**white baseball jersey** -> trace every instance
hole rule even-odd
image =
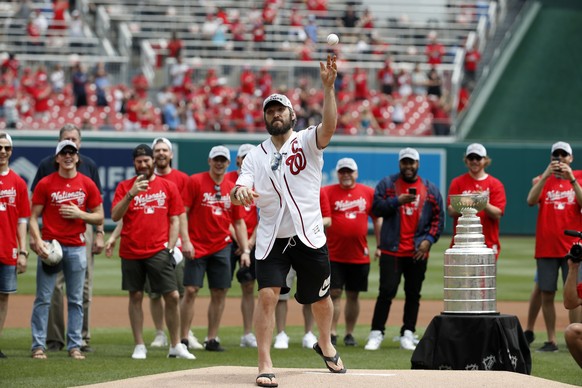
[[[277,152],[270,138],[249,152],[244,159],[237,185],[253,188],[260,195],[256,200],[256,204],[259,209],[259,221],[257,229],[256,256],[257,260],[265,259],[271,250],[278,233],[282,218],[286,209],[291,216],[296,234],[305,245],[316,249],[322,247],[326,241],[322,220],[319,198],[323,164],[323,151],[317,148],[316,135],[316,126],[312,126],[304,130],[294,133],[279,150],[281,157],[279,167],[281,171],[273,171],[271,167]]]

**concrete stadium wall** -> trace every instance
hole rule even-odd
[[[444,140],[435,138],[416,138],[395,140],[378,137],[350,137],[336,136],[324,154],[324,185],[337,182],[334,168],[338,159],[347,156],[353,157],[359,164],[359,181],[372,187],[384,176],[398,171],[397,155],[400,148],[409,146],[417,148],[421,155],[420,174],[438,185],[445,200],[450,180],[467,171],[462,161],[467,143],[448,143]],[[171,139],[175,148],[175,161],[174,166],[189,174],[208,170],[207,156],[211,147],[220,144],[226,145],[231,150],[232,160],[229,170],[235,169],[235,159],[238,146],[243,143],[258,144],[267,137],[263,135],[232,135],[201,133],[191,134],[129,133],[91,133],[83,133],[82,152],[96,160],[100,170],[105,200],[104,206],[107,214],[118,182],[134,175],[130,151],[139,143],[150,144],[156,136],[165,135]],[[506,234],[534,234],[537,210],[527,206],[526,199],[533,177],[541,173],[549,163],[551,142],[537,143],[484,143],[492,160],[488,172],[502,181],[505,186],[508,204],[501,225],[501,233]],[[58,135],[57,131],[13,131],[12,135],[15,147],[11,164],[12,168],[31,183],[38,163],[45,155],[53,154]],[[582,152],[582,143],[572,144],[574,156]],[[451,233],[451,221],[447,219],[446,232]],[[578,168],[575,160],[572,168]]]

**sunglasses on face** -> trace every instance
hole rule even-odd
[[[271,162],[271,167],[272,171],[276,171],[279,167],[282,159],[282,157],[281,153],[277,152],[275,152],[273,156],[273,158]]]
[[[4,150],[4,151],[8,152],[12,151],[12,146],[4,146],[0,145],[0,150]]]
[[[73,155],[77,154],[77,150],[67,149],[59,152],[59,155]]]
[[[561,157],[565,158],[566,157],[570,155],[565,151],[563,150],[557,150],[552,153],[553,158],[554,157]]]
[[[215,199],[218,200],[220,200],[222,195],[221,194],[220,186],[218,185],[214,185],[214,190],[216,191],[215,195]]]
[[[475,154],[471,154],[466,157],[466,158],[471,161],[480,161],[484,158],[483,157]]]

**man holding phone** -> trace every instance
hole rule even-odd
[[[504,214],[506,203],[506,194],[503,184],[496,178],[486,172],[485,168],[491,164],[491,159],[488,157],[486,149],[482,144],[474,143],[468,146],[465,153],[464,162],[468,169],[468,172],[453,179],[449,187],[448,194],[451,195],[460,194],[487,193],[490,198],[484,210],[476,214],[480,218],[486,246],[494,251],[497,260],[500,251],[499,230],[500,219]],[[449,216],[453,218],[453,237],[456,233],[457,220],[462,215],[455,211],[450,204],[450,200],[448,200],[447,212]],[[450,246],[453,247],[453,239]]]
[[[430,248],[439,238],[444,226],[444,213],[442,197],[436,185],[418,176],[419,162],[419,152],[412,148],[404,148],[399,153],[399,165],[400,173],[386,177],[378,183],[375,190],[372,208],[372,213],[377,217],[383,217],[380,248],[380,278],[379,293],[375,306],[371,329],[365,350],[378,350],[384,337],[385,324],[388,318],[392,300],[396,296],[402,274],[405,281],[405,300],[403,322],[400,332],[400,347],[407,350],[414,350],[417,342],[414,335],[419,310],[422,284],[424,280]]]
[[[536,351],[541,352],[558,352],[555,327],[556,315],[554,302],[559,272],[561,268],[563,282],[568,277],[568,262],[565,257],[576,238],[564,235],[563,231],[567,229],[582,230],[582,189],[579,182],[582,177],[582,171],[572,169],[571,164],[574,160],[571,146],[565,142],[560,141],[553,144],[551,148],[551,159],[542,174],[534,178],[532,187],[527,195],[527,202],[529,206],[538,205],[538,214],[536,228],[536,235],[535,254],[537,274],[536,284],[530,300],[530,309],[528,319],[528,331],[533,329],[533,324],[530,328],[530,320],[534,323],[540,303],[538,294],[541,294],[541,307],[546,327],[547,341]],[[579,307],[569,311],[570,322],[579,322]],[[533,331],[530,337],[533,341]]]
[[[152,292],[162,294],[165,304],[165,318],[171,342],[168,358],[195,359],[195,356],[188,352],[186,345],[180,342],[179,330],[180,324],[179,296],[174,267],[173,252],[179,233],[179,216],[186,211],[177,186],[169,180],[158,178],[154,173],[153,149],[145,144],[140,144],[133,150],[133,162],[137,176],[118,183],[112,205],[111,218],[116,222],[123,219],[119,252],[121,258],[122,280],[122,289],[129,292],[129,315],[135,346],[132,359],[146,359],[147,353],[143,336],[143,312],[142,308],[145,283],[148,278]]]

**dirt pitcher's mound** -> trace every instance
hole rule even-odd
[[[350,370],[345,374],[335,374],[318,369],[290,369],[276,368],[275,372],[279,386],[288,388],[321,387],[348,388],[359,387],[383,387],[392,386],[402,388],[415,388],[426,385],[432,388],[451,388],[472,386],[477,387],[548,388],[561,388],[574,386],[526,375],[508,372],[478,371],[438,371],[416,370]],[[248,367],[217,366],[212,367],[173,372],[84,386],[100,388],[132,388],[153,387],[162,388],[207,386],[212,387],[248,387],[255,386],[256,368]]]

